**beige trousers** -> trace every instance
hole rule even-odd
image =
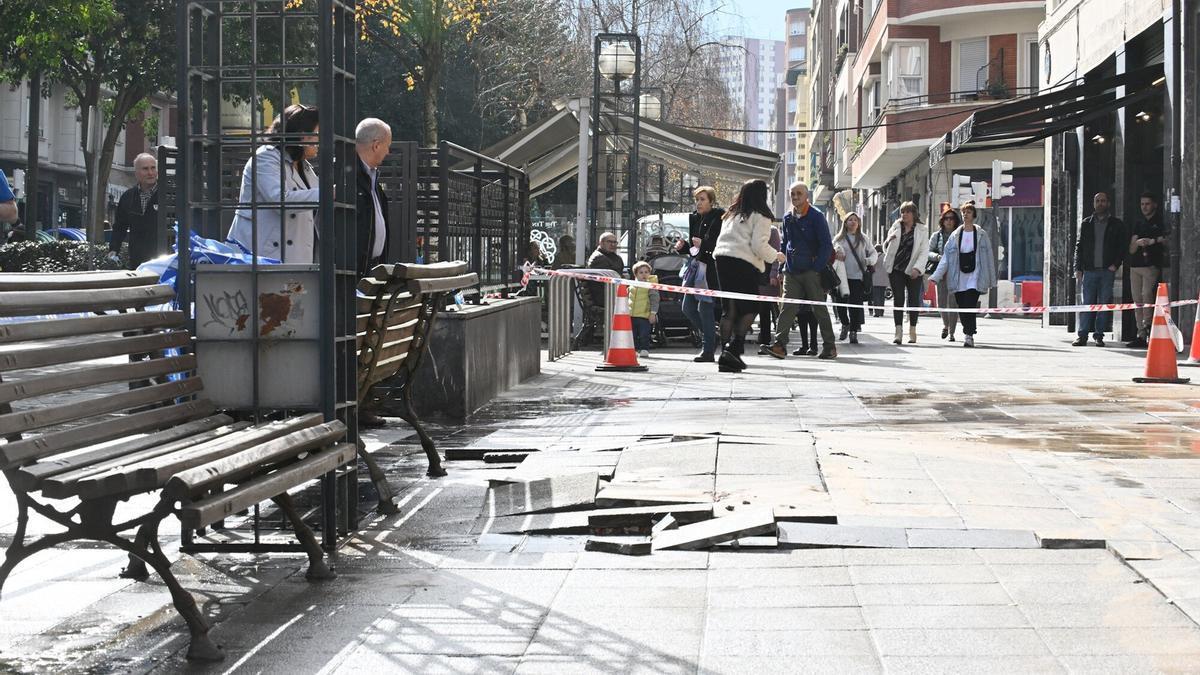
[[[1129,268],[1132,297],[1132,301],[1138,303],[1152,304],[1156,301],[1157,286],[1160,276],[1160,269],[1153,266]],[[1135,314],[1138,327],[1138,336],[1144,338],[1148,337],[1153,316],[1153,307],[1135,309]]]

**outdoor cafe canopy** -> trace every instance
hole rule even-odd
[[[640,122],[639,156],[644,159],[674,165],[705,177],[718,175],[733,182],[754,179],[772,180],[781,160],[778,153],[722,139],[664,122],[642,118]],[[529,176],[531,197],[546,192],[578,174],[579,112],[568,107],[484,150],[484,154],[511,165],[523,168]],[[611,150],[628,151],[632,136],[632,117],[607,110],[601,120],[605,140]]]

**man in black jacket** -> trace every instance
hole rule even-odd
[[[597,247],[587,260],[586,268],[612,270],[620,277],[624,269],[624,261],[616,252],[618,245],[618,236],[611,232],[603,232],[600,237]],[[606,284],[599,282],[589,282],[591,293],[595,306],[604,307]]]
[[[368,118],[361,121],[356,128],[356,150],[360,160],[357,175],[357,270],[360,277],[365,276],[373,266],[382,262],[388,239],[388,200],[378,180],[378,169],[388,154],[392,137],[390,127],[380,119]]]
[[[141,153],[134,159],[134,168],[137,185],[125,191],[118,200],[110,245],[110,255],[119,254],[122,243],[129,237],[129,264],[131,269],[165,252],[158,250],[158,211],[157,192],[158,170],[156,157],[148,153]]]
[[[1094,213],[1081,222],[1075,250],[1075,273],[1082,290],[1084,304],[1108,304],[1112,302],[1113,288],[1116,273],[1126,258],[1129,244],[1129,236],[1122,221],[1109,213],[1110,197],[1104,192],[1097,192],[1093,199]],[[1092,333],[1097,346],[1104,347],[1103,335],[1110,330],[1112,313],[1107,311],[1097,312],[1081,312],[1074,346],[1085,346],[1088,342],[1088,333]]]
[[[1127,270],[1130,276],[1132,300],[1138,303],[1151,305],[1155,302],[1158,282],[1163,279],[1162,270],[1167,264],[1165,247],[1168,231],[1164,224],[1157,195],[1148,191],[1141,194],[1140,203],[1141,218],[1136,219],[1131,232]],[[1125,345],[1131,348],[1147,348],[1153,315],[1151,306],[1135,310],[1138,327],[1138,335]]]
[[[368,118],[361,121],[356,128],[356,150],[358,157],[356,214],[357,224],[357,270],[359,277],[363,277],[376,265],[384,261],[388,235],[388,199],[378,181],[378,169],[388,154],[392,136],[390,127],[380,119]],[[368,392],[359,411],[359,424],[364,427],[375,428],[385,426],[386,420],[377,413],[378,405]]]

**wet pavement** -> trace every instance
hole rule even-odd
[[[678,349],[654,352],[647,373],[596,373],[597,353],[574,353],[479,412],[469,426],[434,424],[442,448],[541,448],[542,454],[580,452],[706,433],[794,445],[797,462],[781,467],[718,466],[711,489],[782,495],[817,489],[843,525],[924,530],[930,548],[666,551],[638,558],[583,551],[584,537],[486,533],[478,521],[488,481],[520,471],[519,465],[447,462],[448,478],[424,479],[423,458],[399,421],[374,437],[402,507],[397,517],[371,516],[336,556],[337,581],[306,583],[301,559],[290,555],[181,556],[175,567],[215,624],[212,635],[229,656],[219,666],[193,667],[181,659],[187,638],[161,584],[116,579],[125,557],[110,549],[85,547],[42,554],[18,569],[0,602],[0,670],[119,672],[690,672],[1188,672],[1200,656],[1200,386],[1133,385],[1142,368],[1141,355],[1119,348],[1072,348],[1069,335],[1026,320],[982,320],[976,350],[936,340],[936,320],[922,319],[920,343],[893,347],[890,320],[871,319],[861,345],[842,345],[838,361],[748,356],[749,370],[732,377]],[[932,533],[944,530],[1033,530],[1045,545],[1104,547],[1075,550],[952,548]],[[0,494],[0,543],[14,531],[12,497]]]

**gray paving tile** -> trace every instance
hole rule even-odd
[[[812,657],[797,655],[790,655],[786,658],[771,656],[725,656],[705,654],[701,659],[699,672],[703,675],[728,675],[738,673],[753,673],[757,675],[793,675],[798,672],[808,675],[843,675],[850,673],[864,675],[884,672],[875,657],[859,656],[829,656]]]
[[[1159,626],[1151,628],[1126,627],[1084,628],[1039,628],[1038,632],[1052,652],[1058,655],[1103,655],[1164,654],[1171,655],[1200,654],[1200,627],[1175,627]]]
[[[353,650],[330,671],[335,673],[394,672],[409,672],[427,675],[487,675],[515,672],[519,659],[515,657],[476,656],[454,656],[422,654],[381,653],[364,644]]]
[[[1030,628],[1005,628],[957,629],[875,629],[872,633],[881,656],[1014,656],[1051,656],[1036,632]]]
[[[784,567],[801,567],[840,566],[844,564],[845,558],[843,549],[828,548],[830,549],[799,549],[791,550],[731,552],[715,551],[710,554],[708,566],[712,569],[733,568],[738,569]]]
[[[1034,603],[1085,604],[1149,603],[1160,600],[1162,596],[1147,584],[1130,582],[1105,584],[1063,583],[1028,581],[1011,582],[1002,580],[1002,585],[1018,604]]]
[[[970,549],[893,549],[883,550],[861,549],[845,549],[843,557],[847,565],[880,565],[887,566],[902,565],[970,565],[980,563],[982,559],[979,553]]]
[[[883,665],[888,673],[919,673],[923,675],[943,674],[948,675],[981,675],[985,674],[1008,675],[1015,673],[1037,674],[1062,673],[1067,672],[1055,657],[1043,656],[985,656],[973,655],[969,656],[886,656],[882,658]]]
[[[706,632],[703,647],[704,655],[739,656],[784,656],[799,655],[810,656],[819,655],[868,657],[873,658],[875,651],[867,630],[770,630],[764,631],[727,629],[718,631],[710,630]]]
[[[713,608],[797,607],[857,607],[859,603],[851,586],[793,586],[792,587],[735,589],[713,588],[708,590],[708,607]]]
[[[1012,605],[867,605],[862,608],[862,613],[868,625],[873,629],[904,628],[911,629],[934,628],[1029,628],[1031,624],[1017,607]]]
[[[500,516],[590,505],[595,504],[598,484],[598,475],[594,472],[563,475],[495,486],[489,490],[485,507],[485,513]]]
[[[785,548],[805,548],[828,547],[903,548],[908,547],[904,529],[897,528],[852,527],[837,525],[783,522],[778,525],[780,547]]]
[[[1016,564],[1082,564],[1103,562],[1115,560],[1109,551],[1088,549],[1074,550],[978,550],[978,555],[986,562],[997,565]]]
[[[1196,663],[1200,661],[1200,653],[1187,655],[1137,655],[1109,656],[1062,656],[1058,659],[1070,673],[1090,674],[1095,673],[1120,673],[1124,675],[1160,675],[1166,673],[1189,673],[1195,671]]]
[[[739,588],[793,586],[847,586],[851,584],[851,578],[846,567],[780,567],[772,568],[738,569],[734,568],[710,569],[708,575],[708,587],[713,588]]]
[[[855,586],[856,595],[864,606],[869,605],[1007,605],[1012,603],[1011,598],[999,584],[869,584]]]
[[[1024,603],[1019,608],[1035,628],[1146,627],[1195,627],[1194,622],[1175,606],[1160,598],[1157,602],[1135,603],[1056,604]]]
[[[848,568],[855,584],[885,584],[896,583],[909,584],[932,583],[995,583],[997,579],[988,566],[980,564],[966,564],[962,565],[856,565]]]
[[[777,630],[865,630],[868,626],[859,607],[755,607],[751,608],[711,608],[706,612],[705,627],[710,632],[729,630],[762,631]]]
[[[1042,546],[1032,530],[968,529],[964,530],[942,529],[910,529],[906,530],[909,548],[959,548],[982,549],[1008,549],[1039,548]]]

